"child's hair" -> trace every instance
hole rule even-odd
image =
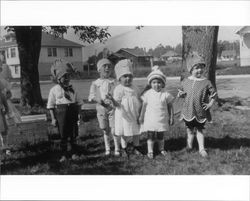
[[[199,52],[192,52],[187,56],[186,63],[187,69],[189,73],[192,73],[192,71],[194,67],[195,66],[199,64],[206,66],[205,65],[205,61],[203,56],[199,54],[197,53]]]

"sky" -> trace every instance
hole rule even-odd
[[[111,36],[108,41],[104,44],[99,43],[91,44],[85,44],[81,42],[78,38],[73,32],[74,31],[69,31],[67,35],[63,35],[66,39],[83,44],[85,47],[83,51],[83,59],[84,61],[88,59],[88,57],[93,55],[97,52],[98,53],[104,49],[102,48],[108,48],[110,51],[115,52],[122,48],[133,48],[136,46],[146,48],[146,50],[153,48],[160,44],[164,45],[164,46],[168,45],[175,46],[182,42],[181,26],[145,26],[139,30],[135,29],[135,26],[109,26],[109,32]],[[218,40],[226,40],[230,41],[239,40],[239,36],[235,33],[241,26],[220,26],[219,29]],[[6,31],[1,26],[1,31],[0,36],[6,34]]]

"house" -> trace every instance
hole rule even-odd
[[[48,33],[42,32],[41,48],[38,67],[40,76],[46,76],[50,75],[50,71],[51,63],[57,58],[61,58],[66,60],[72,63],[77,70],[81,72],[83,71],[82,52],[82,45],[62,38],[56,37]],[[12,78],[20,78],[20,66],[19,55],[16,41],[14,32],[4,36],[4,39],[0,41],[0,53],[4,55],[6,64],[8,65],[11,71]]]
[[[123,56],[128,59],[130,59],[133,63],[133,67],[139,67],[137,66],[144,67],[151,67],[153,63],[153,56],[149,55],[141,48],[132,48],[134,49],[128,48],[122,48],[115,53],[117,53]]]
[[[166,54],[161,55],[161,59],[165,61],[177,61],[182,60],[182,59],[181,55],[177,54],[175,51],[171,50],[170,50],[165,53]]]
[[[243,27],[239,29],[236,33],[237,34],[240,36],[240,66],[250,66],[250,26],[243,26]]]
[[[228,61],[235,60],[237,56],[237,55],[235,50],[223,50],[221,54],[221,61]]]

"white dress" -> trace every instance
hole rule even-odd
[[[167,104],[172,102],[174,98],[173,96],[164,89],[162,91],[158,92],[152,89],[148,89],[142,97],[143,101],[146,105],[146,109],[144,118],[144,122],[141,131],[154,131],[158,132],[167,131],[169,130],[169,114]]]
[[[138,135],[140,134],[139,129],[139,125],[137,120],[139,116],[139,112],[141,104],[140,100],[139,99],[139,93],[138,89],[134,86],[128,87],[126,87],[120,84],[114,89],[114,99],[122,104],[121,105],[121,106],[116,108],[115,111],[115,134],[119,136],[123,135],[126,136],[131,136]]]

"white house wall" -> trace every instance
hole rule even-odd
[[[73,52],[73,56],[71,57],[65,57],[64,52],[64,47],[57,47],[57,56],[55,57],[48,57],[47,47],[42,47],[40,52],[39,63],[39,75],[43,76],[44,75],[50,75],[50,69],[51,65],[55,60],[56,58],[60,58],[64,59],[69,62],[73,64],[77,69],[77,70],[82,72],[83,71],[82,52],[82,48],[80,47],[78,48],[74,47],[72,48]]]
[[[250,66],[250,34],[245,34],[245,35],[240,37],[240,65],[243,66]]]
[[[11,47],[7,48],[8,53],[9,57],[7,57],[7,52],[5,52],[6,63],[9,65],[19,65],[20,63],[19,58],[19,54],[18,49],[15,45],[14,47]],[[14,48],[15,48],[15,53],[16,53],[15,57],[12,57],[11,59],[11,49]]]

